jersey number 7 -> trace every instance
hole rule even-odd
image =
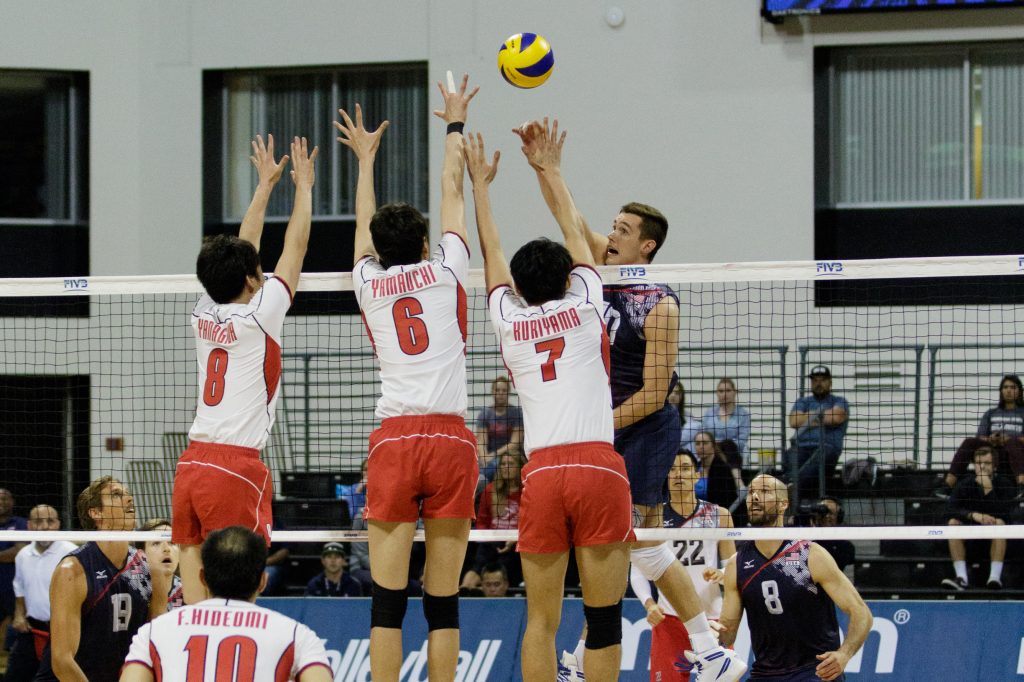
[[[555,362],[562,356],[565,346],[565,340],[563,336],[545,341],[539,342],[535,344],[535,349],[538,354],[548,352],[547,360],[542,364],[541,368],[542,380],[546,382],[557,379],[557,374],[555,366]]]

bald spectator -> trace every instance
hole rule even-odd
[[[34,678],[39,664],[38,652],[44,647],[49,635],[50,605],[49,593],[51,577],[57,565],[66,554],[76,548],[76,544],[66,541],[36,541],[20,549],[16,557],[13,590],[16,599],[12,626],[16,633],[5,676],[5,682],[28,682]],[[26,527],[31,531],[59,531],[61,524],[57,510],[50,505],[40,504],[30,511]]]
[[[0,636],[4,635],[7,631],[14,613],[14,602],[13,582],[15,569],[14,562],[18,553],[26,544],[7,541],[0,541]],[[27,530],[27,522],[25,518],[12,515],[15,501],[11,491],[0,487],[0,531],[21,530]]]

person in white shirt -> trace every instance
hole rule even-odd
[[[272,278],[265,278],[260,263],[259,249],[268,199],[290,157],[275,161],[272,135],[265,144],[259,135],[252,145],[259,182],[237,236],[221,235],[205,239],[197,260],[197,275],[205,290],[190,315],[195,336],[200,394],[187,448],[176,465],[172,504],[172,542],[180,546],[180,568],[185,603],[195,603],[206,596],[199,579],[199,545],[211,530],[241,524],[264,536],[269,545],[272,525],[272,477],[259,457],[272,428],[279,391],[284,319],[297,287],[309,238],[317,148],[309,152],[306,138],[294,138],[291,144],[291,175],[295,188],[293,211],[285,232],[283,249]]]
[[[474,510],[473,499],[478,479],[477,441],[465,424],[468,399],[466,368],[468,250],[464,215],[462,133],[469,103],[478,89],[467,92],[468,76],[463,77],[460,89],[449,93],[438,83],[446,107],[435,113],[448,124],[442,168],[440,216],[443,234],[432,256],[426,219],[412,205],[391,203],[377,208],[373,183],[374,161],[387,120],[371,133],[364,128],[361,106],[356,104],[355,122],[341,109],[338,141],[350,148],[358,159],[353,279],[355,294],[380,366],[381,394],[375,413],[382,423],[369,438],[365,516],[367,520],[372,590],[370,652],[372,677],[379,682],[397,682],[402,669],[402,627],[406,610],[410,553],[417,521],[422,517],[426,544],[423,609],[428,629],[428,675],[431,680],[446,682],[454,679],[459,657],[458,586]]]
[[[333,676],[322,640],[310,628],[278,612],[258,606],[254,602],[266,580],[264,570],[268,547],[261,536],[241,526],[234,526],[209,533],[201,548],[202,569],[200,576],[211,597],[197,604],[183,607],[156,618],[142,627],[133,639],[120,676],[120,682],[183,682],[195,680],[245,679],[254,682],[275,682],[279,680],[296,680],[300,682],[331,682]]]
[[[4,679],[10,681],[27,682],[33,679],[39,664],[39,655],[49,636],[50,606],[50,583],[55,568],[65,555],[77,547],[69,541],[36,541],[21,548],[15,559],[15,575],[14,579],[15,609],[12,627],[17,632],[8,660]],[[61,522],[57,510],[50,505],[39,504],[30,511],[27,526],[30,531],[60,531]]]

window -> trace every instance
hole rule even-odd
[[[308,272],[337,271],[351,267],[354,230],[354,200],[358,166],[351,151],[336,141],[337,132],[333,125],[340,107],[353,115],[356,102],[363,106],[368,129],[386,118],[391,122],[376,159],[375,186],[378,202],[404,201],[427,213],[429,206],[428,126],[430,114],[426,63],[290,69],[206,72],[204,87],[204,234],[236,233],[258,180],[249,160],[250,142],[258,134],[273,133],[278,157],[287,152],[292,136],[306,136],[319,150],[312,230],[304,270]],[[293,197],[289,180],[283,178],[270,200],[261,252],[265,268],[272,268],[279,255]],[[310,296],[305,304],[297,300],[297,311],[309,310]],[[355,311],[354,300],[342,306]]]
[[[839,207],[887,204],[928,204],[1020,201],[1024,195],[1024,46],[1011,44],[975,46],[897,47],[834,50],[830,55],[829,82],[831,122],[828,204]]]

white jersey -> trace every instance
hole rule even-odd
[[[355,294],[380,366],[381,397],[377,404],[376,416],[381,419],[398,416],[437,414],[450,414],[465,417],[467,408],[466,347],[467,325],[467,300],[465,286],[469,269],[469,251],[464,241],[455,233],[445,232],[430,260],[384,269],[376,259],[368,256],[359,260],[353,271]]]
[[[248,304],[218,304],[205,293],[193,309],[191,323],[195,334],[199,381],[199,396],[194,423],[189,433],[189,440],[251,448],[262,450],[273,426],[280,384],[282,333],[285,316],[291,304],[291,293],[287,285],[278,277],[269,277]]]
[[[278,612],[244,601],[214,598],[167,613],[142,626],[133,638],[125,664],[139,663],[151,670],[155,679],[167,682],[199,680],[242,679],[258,682],[275,682],[295,679],[300,672],[312,666],[330,667],[322,640],[310,628]]]
[[[689,575],[697,594],[701,601],[703,610],[708,617],[716,620],[720,618],[723,598],[720,586],[716,583],[710,583],[703,578],[704,569],[718,568],[719,559],[718,542],[713,540],[672,540],[672,550]],[[699,499],[697,507],[690,517],[680,517],[667,503],[664,508],[664,528],[718,528],[720,524],[720,506]],[[664,613],[679,616],[663,595],[659,595],[658,603]]]
[[[609,345],[602,318],[602,280],[593,268],[578,265],[571,272],[569,288],[564,298],[547,302],[539,306],[528,306],[508,285],[496,287],[489,295],[490,317],[498,337],[504,362],[510,372],[520,398],[524,422],[524,448],[527,455],[537,449],[566,444],[590,442],[613,442],[614,428],[609,381]]]

